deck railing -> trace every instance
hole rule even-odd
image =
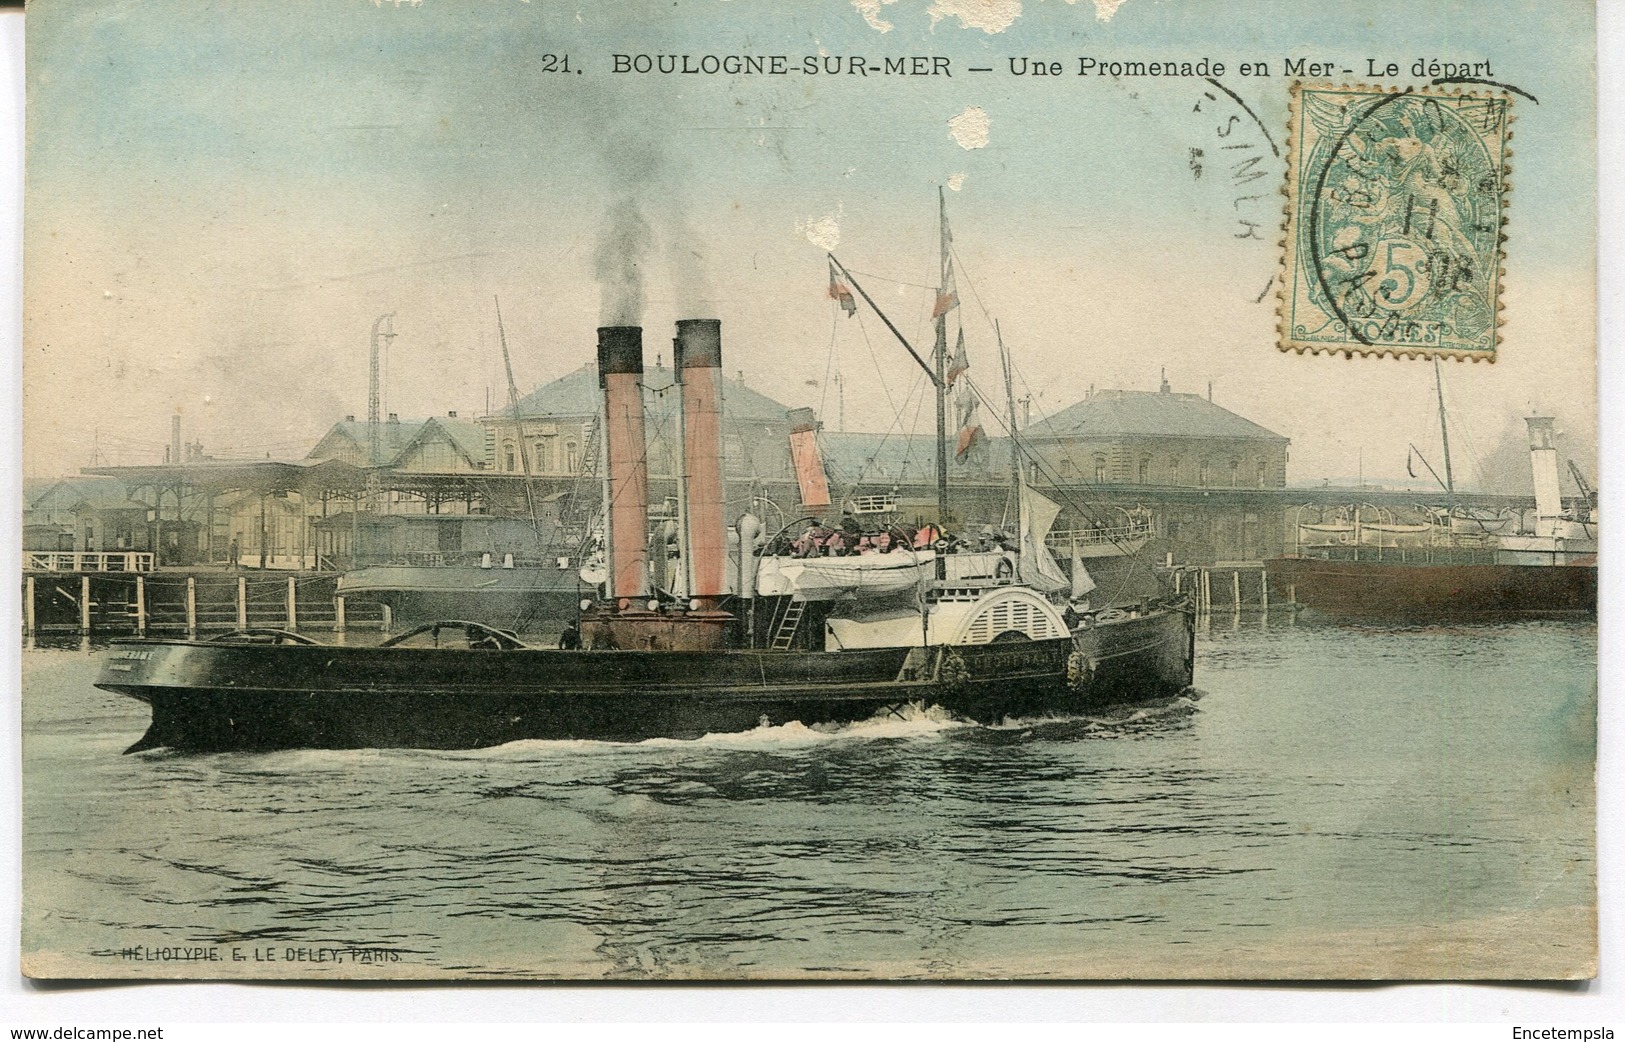
[[[853,513],[859,515],[891,513],[898,509],[896,494],[886,493],[852,497],[848,502]]]
[[[1052,530],[1045,540],[1051,547],[1064,549],[1075,544],[1081,547],[1106,544],[1117,545],[1151,537],[1153,524],[1149,521],[1138,521],[1126,525],[1111,527],[1067,529]]]
[[[99,572],[152,572],[154,568],[154,554],[150,552],[122,552],[29,551],[24,553],[23,571],[28,572],[84,573]]]

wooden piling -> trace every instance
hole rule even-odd
[[[236,585],[236,605],[237,625],[238,629],[247,629],[248,625],[247,602],[246,577],[238,575]]]
[[[381,624],[380,628],[382,632],[389,633],[392,628],[392,611],[389,605],[385,604],[381,606]]]
[[[1291,605],[1296,605],[1295,590],[1295,584],[1288,584],[1287,591],[1288,603]]]
[[[24,617],[24,627],[25,635],[32,636],[36,630],[36,588],[35,577],[31,575],[26,577],[25,584]]]
[[[80,631],[83,636],[91,633],[91,580],[89,575],[82,575],[80,587]]]
[[[335,614],[333,631],[336,633],[346,633],[345,598],[341,596],[337,596],[334,600],[334,604]]]
[[[1239,570],[1233,570],[1232,575],[1232,604],[1233,610],[1239,612],[1241,608],[1241,600],[1239,574]]]
[[[297,632],[297,583],[295,577],[289,576],[287,580],[286,607],[287,627],[288,631]]]
[[[1269,608],[1269,583],[1267,570],[1260,570],[1261,579],[1260,584],[1260,611],[1267,615]]]
[[[145,636],[147,629],[147,620],[146,597],[144,576],[137,575],[135,581],[135,598],[136,628],[138,636]]]
[[[1200,573],[1201,603],[1201,610],[1205,613],[1211,611],[1212,604],[1211,597],[1211,572],[1204,568]]]
[[[195,638],[197,634],[197,613],[196,578],[188,575],[186,583],[186,621],[188,638]]]

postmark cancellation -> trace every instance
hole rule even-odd
[[[1296,83],[1292,86],[1279,336],[1281,350],[1370,355],[1494,359],[1498,342],[1511,113],[1508,95],[1434,87],[1391,90]]]

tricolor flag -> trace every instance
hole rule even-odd
[[[931,318],[934,320],[958,306],[959,302],[956,289],[951,260],[946,260],[943,269],[943,283],[935,302]]]
[[[985,437],[984,431],[977,418],[978,405],[976,395],[967,382],[959,388],[955,403],[958,423],[958,434],[956,444],[956,460],[963,461],[977,442]]]
[[[837,273],[833,260],[829,264],[829,284],[827,293],[829,298],[838,302],[849,318],[857,311],[855,300],[851,291],[840,278]]]
[[[980,424],[960,430],[956,448],[956,459],[962,462],[978,442],[984,439],[985,433]]]
[[[952,387],[959,376],[968,370],[969,366],[962,329],[959,329],[955,353],[949,363],[946,373],[947,386]]]

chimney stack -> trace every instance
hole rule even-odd
[[[171,461],[178,464],[182,461],[181,416],[178,410],[172,418],[171,444],[170,457]]]
[[[648,491],[647,455],[642,390],[643,359],[641,327],[614,326],[598,328],[598,365],[604,404],[607,467],[606,482],[609,508],[606,539],[609,573],[609,595],[617,601],[639,602],[648,594],[647,565]]]
[[[1549,524],[1542,524],[1539,519],[1556,518],[1562,515],[1561,494],[1557,451],[1554,442],[1554,417],[1531,416],[1526,418],[1530,442],[1532,474],[1537,516],[1536,533],[1543,535],[1555,533],[1555,527]]]
[[[819,426],[813,408],[788,409],[787,418],[790,428],[790,449],[803,507],[810,510],[820,510],[828,507],[831,501],[823,462],[816,437]]]
[[[722,450],[722,371],[720,319],[687,319],[678,321],[674,350],[674,375],[680,386],[683,424],[683,468],[685,472],[686,563],[689,596],[698,601],[699,610],[716,610],[725,591],[727,551]]]

